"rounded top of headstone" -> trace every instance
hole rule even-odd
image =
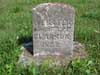
[[[34,8],[33,9],[33,10],[37,10],[41,9],[42,11],[42,8],[46,8],[48,10],[50,8],[55,8],[53,7],[58,8],[56,7],[61,8],[67,9],[73,12],[74,14],[75,11],[73,7],[67,4],[59,3],[43,3],[38,5]]]

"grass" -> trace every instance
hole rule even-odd
[[[0,75],[64,75],[68,74],[69,75],[99,75],[100,73],[100,4],[100,0],[0,0]],[[66,67],[55,67],[53,70],[46,65],[42,66],[43,67],[30,66],[29,69],[25,69],[24,67],[18,66],[17,67],[18,55],[21,53],[19,44],[18,46],[17,43],[17,37],[26,36],[31,36],[32,32],[32,7],[40,3],[44,3],[48,2],[56,2],[68,4],[72,5],[75,9],[76,10],[75,25],[75,32],[74,37],[75,35],[75,40],[85,44],[86,50],[89,56],[88,58],[83,60],[79,59],[72,61],[72,62],[68,68],[67,70]]]

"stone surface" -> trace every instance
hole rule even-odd
[[[87,53],[85,52],[85,48],[82,44],[78,42],[74,42],[73,47],[73,56],[71,60],[67,60],[66,58],[66,61],[69,62],[65,64],[68,65],[70,61],[75,59],[80,58],[82,59],[87,57]],[[27,51],[26,49],[22,47],[21,49],[22,51],[21,56],[20,54],[18,63],[26,65],[31,65],[29,64],[34,62],[34,60],[32,55],[29,51],[28,53],[28,49]],[[56,61],[50,65],[54,64],[58,65],[63,63],[61,62],[56,62]],[[62,59],[61,58],[61,60],[62,60]]]
[[[22,46],[21,48],[22,52],[20,56],[19,57],[18,63],[21,64],[25,65],[23,66],[31,65],[29,64],[33,63],[33,55],[27,50]]]
[[[84,45],[82,45],[82,44],[78,42],[74,42],[73,50],[73,54],[72,61],[73,59],[82,58],[80,59],[85,58],[87,57],[87,53],[86,53]]]
[[[73,41],[74,25],[74,12],[75,14],[74,8],[68,5],[55,3],[44,3],[39,5],[34,8],[33,9],[33,21],[32,19],[33,23],[33,42],[34,58],[37,60],[35,61],[39,61],[41,59],[45,59],[45,55],[46,57],[51,56],[52,56],[56,58],[58,57],[62,57],[61,59],[65,58],[65,57],[69,59],[70,59],[71,55],[72,57],[73,51]]]

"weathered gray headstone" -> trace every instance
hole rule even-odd
[[[40,60],[38,59],[43,57],[41,56],[57,56],[69,58],[72,56],[73,52],[73,41],[74,25],[74,15],[75,11],[74,11],[73,7],[72,7],[68,5],[56,3],[44,3],[39,5],[34,8],[33,9],[33,50],[35,59],[37,57],[38,57],[37,60]]]

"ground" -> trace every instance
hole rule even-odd
[[[100,0],[0,0],[0,75],[67,75],[65,74],[72,75],[99,75],[100,73]],[[65,66],[62,68],[55,67],[53,70],[47,66],[46,67],[46,62],[42,67],[30,66],[29,69],[26,69],[22,67],[17,65],[18,58],[20,53],[21,53],[20,49],[20,45],[17,44],[17,39],[24,36],[25,37],[31,36],[32,34],[32,7],[40,3],[45,3],[48,2],[57,2],[62,3],[69,4],[74,7],[76,12],[75,21],[75,32],[74,37],[75,35],[75,41],[78,41],[84,44],[86,48],[86,52],[88,53],[89,57],[83,60],[79,59],[76,60],[71,62],[71,63],[67,69],[67,71]]]

